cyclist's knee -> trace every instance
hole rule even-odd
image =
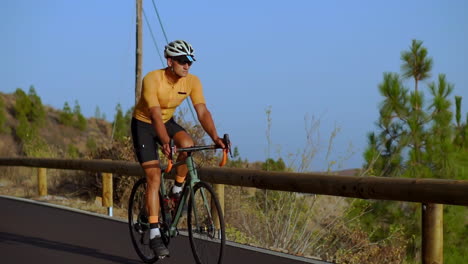
[[[194,144],[193,140],[190,135],[186,132],[185,131],[181,131],[175,135],[174,137],[175,145],[176,143],[177,147],[182,148],[192,147]]]
[[[150,174],[146,174],[148,186],[148,188],[159,188],[160,182],[160,174],[156,173],[152,173]]]
[[[141,164],[145,172],[145,173],[149,187],[150,188],[155,187],[159,187],[161,174],[160,168],[159,161],[155,160],[153,161],[149,161]]]

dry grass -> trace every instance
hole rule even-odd
[[[91,212],[107,215],[107,208],[102,206],[101,197],[94,195],[90,195],[89,190],[83,187],[88,179],[89,181],[89,176],[79,172],[56,170],[47,170],[48,195],[41,197],[38,194],[37,179],[37,168],[11,167],[0,167],[0,195],[4,195],[29,199],[59,205]],[[113,209],[114,218],[127,220],[127,208],[114,204]]]

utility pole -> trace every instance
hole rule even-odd
[[[142,70],[141,72],[142,66],[142,1],[144,0],[136,0],[136,9],[137,13],[136,20],[136,73],[135,78],[136,76],[135,91],[135,105],[136,105],[139,99],[141,94],[142,84]]]

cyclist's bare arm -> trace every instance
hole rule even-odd
[[[169,146],[170,139],[162,119],[162,115],[161,108],[159,107],[151,107],[149,110],[150,112],[152,123],[157,135],[160,139],[163,144],[162,149],[163,152],[166,157],[170,156],[171,151],[170,144]]]
[[[222,139],[218,136],[211,114],[207,108],[205,104],[198,104],[194,105],[195,111],[196,109],[197,116],[203,128],[208,134],[212,139],[214,143],[224,148],[226,147]]]

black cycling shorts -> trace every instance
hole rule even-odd
[[[131,129],[134,148],[138,161],[141,163],[154,160],[159,160],[158,148],[158,144],[162,146],[161,140],[157,137],[156,132],[152,124],[149,124],[136,119],[137,118],[132,118],[131,125]],[[166,122],[165,125],[167,132],[170,138],[173,138],[176,133],[182,131],[187,131],[178,124],[172,118]]]

